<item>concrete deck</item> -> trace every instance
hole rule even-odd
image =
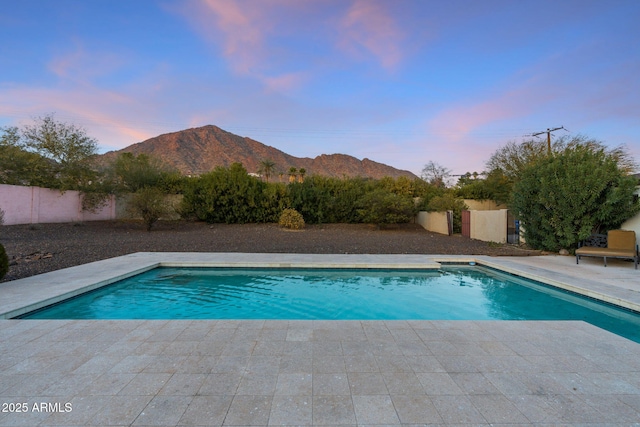
[[[0,329],[0,425],[97,425],[101,426],[336,425],[640,425],[640,345],[583,322],[419,321],[78,321],[1,320]],[[627,262],[611,262],[606,269],[597,259],[582,260],[577,267],[573,257],[544,257],[508,258],[393,255],[195,254],[135,254],[17,281],[0,284],[0,313],[14,312],[43,299],[50,299],[164,263],[255,266],[352,266],[401,265],[405,268],[432,266],[438,261],[466,262],[471,260],[633,307],[640,306],[640,272]]]

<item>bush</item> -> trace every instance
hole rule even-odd
[[[360,198],[357,204],[358,208],[358,212],[361,218],[362,222],[375,224],[379,226],[389,224],[407,223],[414,219],[417,212],[417,208],[413,198],[409,195],[404,196],[389,192],[381,188],[369,192]]]
[[[3,245],[1,243],[0,246],[0,280],[2,280],[7,273],[9,269],[9,262],[7,254]]]
[[[537,249],[553,251],[576,248],[579,241],[583,240],[593,233],[602,232],[617,228],[625,221],[640,210],[640,203],[633,198],[637,180],[626,174],[619,164],[615,154],[607,153],[602,147],[584,146],[569,146],[559,153],[540,159],[524,169],[520,181],[515,184],[511,206],[523,223],[525,238],[528,244]]]
[[[212,223],[251,223],[265,220],[265,216],[260,213],[264,199],[264,189],[267,184],[254,177],[250,176],[242,165],[234,162],[229,168],[217,167],[211,172],[190,181],[184,190],[184,196],[181,211],[186,217],[192,215],[200,220]]]
[[[305,227],[305,222],[303,216],[298,212],[294,209],[288,209],[284,210],[280,216],[279,221],[279,226],[290,229],[301,229]]]
[[[152,226],[163,216],[167,215],[169,212],[169,207],[165,199],[165,194],[159,188],[153,187],[146,187],[133,194],[129,202],[128,208],[133,217],[141,217],[146,227],[147,231],[151,231]]]

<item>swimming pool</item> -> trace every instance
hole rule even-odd
[[[349,270],[201,268],[158,268],[20,317],[31,319],[272,319],[383,320],[400,319],[409,320],[583,320],[640,343],[640,314],[632,312],[532,281],[481,267],[446,266],[439,270]]]

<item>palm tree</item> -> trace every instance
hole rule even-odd
[[[300,168],[298,172],[299,172],[298,181],[299,182],[301,183],[304,182],[304,177],[306,173],[306,169],[304,168]]]
[[[269,180],[271,176],[275,170],[275,162],[269,159],[264,159],[259,162],[260,167],[259,168],[258,172],[264,176],[266,182],[269,182]]]
[[[295,182],[297,174],[297,169],[294,167],[290,167],[289,170],[289,182]]]

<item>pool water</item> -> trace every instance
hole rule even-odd
[[[456,266],[435,270],[323,270],[176,268],[158,268],[22,316],[31,319],[281,319],[364,320],[583,320],[640,343],[640,314],[576,295],[542,284],[485,268]]]

